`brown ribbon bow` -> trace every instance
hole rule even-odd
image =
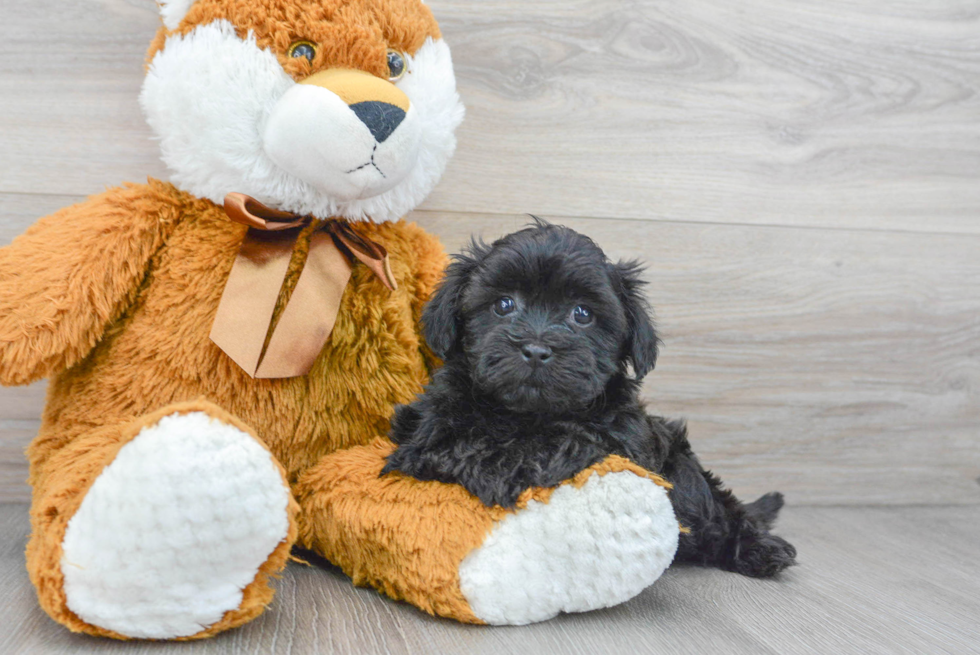
[[[223,292],[210,334],[210,339],[251,376],[257,378],[285,378],[307,374],[335,325],[342,295],[351,275],[350,255],[362,262],[391,290],[397,289],[385,247],[357,233],[346,221],[334,219],[326,222],[311,235],[307,258],[287,304],[274,327],[271,322],[300,230],[312,222],[312,218],[270,208],[245,194],[231,193],[225,197],[224,209],[229,218],[250,228],[245,236]]]

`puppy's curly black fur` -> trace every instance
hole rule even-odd
[[[390,437],[399,446],[389,457],[382,474],[397,470],[420,479],[459,483],[488,505],[513,506],[521,492],[530,486],[553,486],[611,454],[621,455],[668,479],[675,486],[670,495],[679,521],[691,530],[681,537],[677,558],[759,577],[771,576],[795,562],[795,547],[768,532],[783,502],[781,494],[771,493],[745,506],[713,475],[703,469],[690,448],[684,423],[648,415],[639,400],[640,380],[655,367],[659,340],[641,291],[640,266],[634,262],[610,263],[594,241],[570,229],[540,222],[488,245],[475,242],[448,267],[445,280],[424,310],[423,321],[428,346],[445,361],[417,402],[397,408]]]

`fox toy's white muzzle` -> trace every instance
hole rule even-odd
[[[242,37],[229,21],[221,19],[167,37],[164,48],[153,56],[141,94],[141,104],[160,143],[162,158],[171,172],[171,180],[179,189],[220,204],[231,191],[246,194],[272,207],[297,214],[355,219],[396,220],[417,207],[437,182],[456,145],[454,130],[463,117],[448,47],[442,40],[429,39],[413,53],[405,53],[406,73],[395,83],[358,70],[334,68],[320,71],[298,82],[285,72],[274,51],[259,46],[251,32]]]
[[[406,95],[393,84],[362,71],[345,69],[330,69],[313,75],[290,88],[272,108],[263,135],[263,146],[266,153],[276,165],[322,192],[343,201],[372,197],[395,187],[411,170],[417,159],[421,132],[417,114]]]

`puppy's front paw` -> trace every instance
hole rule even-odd
[[[731,570],[744,575],[752,577],[764,578],[774,576],[786,568],[795,564],[796,551],[795,547],[782,538],[767,532],[757,532],[753,530],[742,534],[737,541],[731,564]]]

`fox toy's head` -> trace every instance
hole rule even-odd
[[[398,218],[418,205],[435,185],[455,147],[454,132],[464,113],[456,90],[450,52],[429,9],[419,0],[158,0],[164,25],[149,50],[147,74],[140,100],[148,121],[159,139],[163,160],[172,172],[172,182],[181,189],[220,204],[228,192],[244,193],[274,207],[302,214],[383,220]]]

